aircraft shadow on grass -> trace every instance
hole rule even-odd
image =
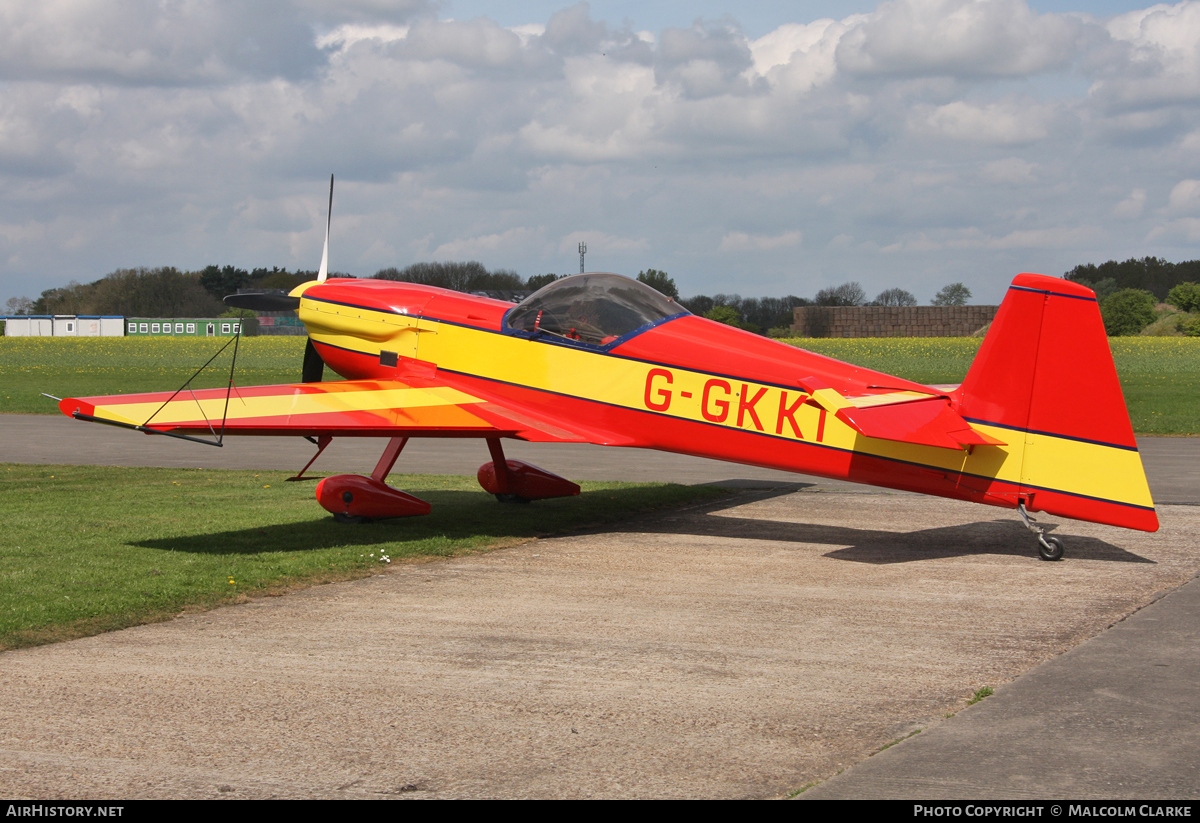
[[[485,536],[502,540],[540,537],[600,530],[629,517],[626,513],[644,507],[645,488],[622,488],[585,491],[575,497],[538,501],[528,505],[502,505],[481,491],[419,489],[421,496],[433,505],[430,515],[384,519],[361,524],[337,523],[331,515],[293,522],[222,531],[199,530],[191,535],[131,541],[131,545],[147,548],[203,554],[252,554],[317,550],[343,546],[364,547],[442,538],[453,541]]]
[[[203,532],[188,536],[135,541],[133,546],[205,554],[252,554],[314,550],[342,546],[367,547],[436,538],[459,540],[486,534],[498,539],[543,537],[550,534],[617,533],[675,534],[839,546],[824,556],[859,563],[889,564],[974,555],[1030,556],[1029,534],[1019,520],[998,519],[912,531],[896,531],[729,516],[720,512],[751,502],[790,494],[814,484],[788,483],[670,512],[646,513],[618,522],[614,515],[640,497],[642,489],[622,489],[583,493],[580,497],[517,506],[481,503],[479,491],[431,491],[422,493],[434,503],[433,514],[417,518],[394,518],[356,526],[337,523],[331,517],[220,532]],[[1151,564],[1154,562],[1104,540],[1083,536],[1068,536],[1072,559]],[[546,509],[552,506],[561,512],[593,495],[605,497],[605,511],[590,522],[576,515],[555,527]],[[854,518],[853,508],[847,510],[847,520]]]

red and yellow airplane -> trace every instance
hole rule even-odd
[[[578,485],[502,454],[502,439],[582,443],[656,449],[1017,509],[1037,536],[1043,558],[1061,558],[1063,544],[1029,521],[1028,510],[1147,531],[1159,525],[1093,291],[1067,281],[1034,274],[1016,276],[962,385],[952,389],[928,386],[854,366],[696,316],[642,283],[613,274],[579,274],[552,283],[517,305],[428,286],[380,280],[327,279],[325,260],[318,279],[296,288],[291,297],[309,334],[302,384],[66,399],[58,404],[65,415],[157,433],[207,435],[219,424],[227,434],[308,436],[323,450],[333,437],[386,437],[384,453],[371,476],[341,475],[322,479],[315,494],[323,507],[341,518],[382,518],[428,513],[429,504],[383,483],[409,437],[474,437],[486,440],[492,459],[478,471],[482,488],[504,500],[532,500],[578,494]],[[321,383],[324,364],[347,379]]]

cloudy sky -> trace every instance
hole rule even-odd
[[[330,267],[360,276],[422,260],[475,260],[526,274],[578,271],[577,243],[588,242],[587,268],[631,274],[649,266],[669,271],[685,294],[812,295],[820,288],[857,279],[870,294],[900,285],[926,301],[947,282],[965,281],[979,302],[998,302],[1010,277],[1023,270],[1059,275],[1079,263],[1154,255],[1176,260],[1200,258],[1200,1],[1146,7],[1138,2],[1055,0],[1032,7],[1022,0],[841,0],[733,5],[725,0],[578,3],[397,0],[42,0],[0,0],[0,301],[133,266],[224,264],[315,268],[319,262],[329,173],[337,174]]]

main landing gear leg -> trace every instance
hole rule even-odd
[[[492,461],[489,465],[493,467],[495,490],[494,495],[499,503],[520,504],[527,504],[531,502],[530,498],[522,496],[513,492],[514,482],[513,472],[509,470],[508,464],[499,438],[487,438],[487,443]]]
[[[1038,549],[1041,559],[1049,561],[1061,560],[1064,553],[1064,544],[1059,538],[1046,536],[1044,528],[1034,525],[1035,521],[1026,511],[1025,503],[1022,499],[1017,507],[1027,529],[1036,535],[1039,543]]]
[[[355,523],[369,522],[374,519],[400,517],[428,514],[432,507],[426,502],[386,485],[384,481],[409,438],[398,436],[390,439],[371,476],[341,475],[326,478],[319,483],[316,489],[317,501],[340,522]]]

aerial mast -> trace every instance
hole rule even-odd
[[[580,242],[578,247],[580,258],[580,272],[581,274],[585,272],[585,255],[587,251],[587,247],[586,242]]]

